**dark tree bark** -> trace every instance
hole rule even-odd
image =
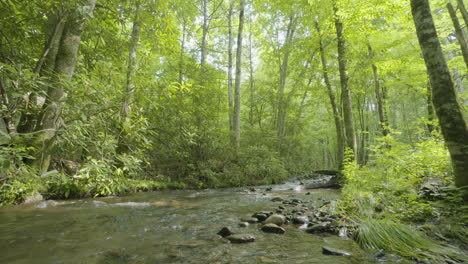
[[[321,30],[318,21],[316,21],[315,24],[319,37],[319,45],[322,67],[322,73],[325,83],[330,101],[334,119],[335,125],[336,134],[337,150],[336,159],[338,167],[340,167],[343,161],[344,157],[344,144],[345,146],[344,130],[342,121],[342,117],[340,113],[338,105],[335,98],[335,94],[331,85],[328,73],[328,66],[325,54],[325,49],[323,43]]]
[[[242,38],[244,22],[244,14],[245,2],[244,0],[240,0],[239,15],[239,24],[237,41],[236,62],[236,76],[235,83],[234,118],[234,131],[235,129],[234,145],[237,153],[240,148],[240,141],[241,135],[240,122],[241,102],[240,98],[241,94],[241,87],[242,53],[242,44],[243,38]]]
[[[465,6],[464,1],[465,0],[459,0],[457,1],[458,5],[458,9],[459,8],[465,23],[465,26],[468,27],[468,12]]]
[[[352,108],[351,93],[348,84],[346,42],[343,35],[343,25],[338,15],[338,9],[334,3],[335,26],[337,35],[338,49],[338,57],[340,77],[341,89],[341,97],[343,113],[345,131],[346,141],[346,146],[353,151],[353,155],[357,155],[357,147]]]
[[[447,3],[447,8],[451,17],[455,30],[456,36],[460,46],[467,68],[468,68],[468,44],[466,38],[465,38],[463,30],[459,22],[456,12],[451,3]]]
[[[377,105],[379,117],[380,125],[382,132],[383,136],[386,136],[390,134],[389,124],[387,116],[386,105],[386,93],[384,88],[383,90],[380,84],[380,77],[378,71],[378,69],[374,62],[372,62],[371,66],[372,66],[374,82],[375,92],[377,101]],[[369,55],[372,61],[374,60],[375,55],[371,45],[368,42],[368,47]]]
[[[433,95],[432,99],[436,113],[438,117],[443,137],[449,150],[455,175],[455,184],[459,187],[464,188],[464,200],[468,201],[468,130],[462,112],[458,103],[453,81],[452,81],[449,69],[445,60],[444,56],[433,20],[430,5],[428,0],[411,0],[411,8],[418,38],[422,51],[431,83]]]
[[[83,9],[88,11],[88,13],[82,12],[76,9],[73,11],[65,25],[56,57],[54,69],[54,77],[51,79],[52,85],[48,90],[46,100],[43,107],[40,122],[36,128],[36,135],[33,144],[36,150],[34,154],[35,159],[32,164],[41,172],[47,171],[49,166],[55,141],[56,134],[62,123],[61,119],[62,105],[66,97],[64,90],[65,83],[69,82],[72,79],[78,57],[78,52],[80,44],[81,35],[88,17],[92,14],[95,6],[96,0],[85,0],[82,5]]]

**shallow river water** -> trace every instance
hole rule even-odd
[[[116,197],[61,201],[45,201],[32,204],[0,209],[0,263],[24,264],[47,263],[206,263],[318,263],[322,264],[371,263],[371,258],[362,252],[352,240],[330,235],[312,235],[295,226],[287,226],[285,235],[270,234],[259,231],[259,226],[253,224],[246,228],[237,227],[240,218],[249,216],[258,211],[273,210],[280,204],[271,201],[271,197],[296,198],[311,201],[337,199],[340,191],[324,189],[312,190],[309,196],[296,182],[281,185],[273,186],[273,191],[265,194],[261,192],[248,193],[241,189],[206,190],[202,191],[184,190],[138,193],[123,197]],[[239,233],[246,233],[256,236],[256,242],[245,244],[232,244],[215,234],[224,226],[231,226]],[[348,257],[322,255],[322,246],[328,246],[351,252],[354,256]]]

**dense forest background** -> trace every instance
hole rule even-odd
[[[453,183],[453,174],[448,151],[445,147],[431,98],[431,84],[418,40],[409,1],[387,1],[321,0],[307,1],[145,0],[28,1],[2,0],[0,4],[0,82],[2,101],[0,128],[0,175],[1,203],[5,205],[23,200],[32,193],[40,192],[51,198],[94,196],[167,187],[219,187],[277,183],[293,175],[306,174],[318,169],[345,169],[358,186],[385,178],[389,187],[392,179],[405,186],[405,182],[417,185],[434,178],[448,184]],[[447,1],[431,0],[434,20],[462,111],[466,120],[468,100],[467,84],[466,11],[462,0],[447,8]]]

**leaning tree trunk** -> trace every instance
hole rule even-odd
[[[459,8],[465,23],[465,26],[468,27],[468,12],[465,6],[463,1],[465,0],[459,0],[457,1],[458,5],[458,9]]]
[[[242,52],[242,39],[244,20],[244,14],[245,2],[244,0],[240,0],[239,15],[239,23],[237,43],[236,62],[236,74],[235,85],[234,120],[234,132],[235,130],[234,144],[237,154],[240,147],[240,141],[241,133],[240,126],[241,98],[241,86]]]
[[[347,148],[351,149],[355,157],[357,153],[357,147],[355,131],[353,119],[352,105],[351,96],[351,92],[348,86],[346,43],[343,34],[343,25],[338,15],[338,9],[335,3],[334,9],[335,21],[335,25],[337,37],[338,47],[338,57],[340,77],[341,89],[341,96],[345,129],[346,141]]]
[[[433,94],[432,98],[436,113],[439,119],[441,130],[450,154],[455,175],[455,184],[459,187],[464,188],[464,199],[468,202],[468,130],[461,110],[459,106],[453,82],[441,47],[433,20],[430,7],[429,0],[411,0],[411,8],[418,38],[426,65],[433,90]]]
[[[385,89],[382,89],[381,85],[380,84],[380,75],[379,77],[378,69],[374,62],[373,61],[371,66],[372,66],[374,82],[375,91],[377,102],[378,113],[383,136],[386,136],[390,134],[389,124],[387,116],[386,107]],[[369,56],[370,56],[372,61],[374,60],[374,55],[375,55],[371,45],[368,42],[368,46]]]
[[[50,162],[57,132],[61,125],[61,118],[62,106],[66,97],[64,90],[65,84],[72,79],[78,57],[78,52],[80,44],[81,35],[88,17],[90,17],[95,7],[96,0],[85,0],[80,9],[75,9],[65,24],[62,36],[55,60],[54,75],[51,79],[52,85],[47,92],[46,100],[43,107],[40,122],[36,128],[36,135],[34,139],[33,145],[35,149],[33,165],[42,173],[48,169]]]
[[[447,3],[447,8],[451,17],[455,30],[456,36],[460,46],[467,68],[468,68],[468,45],[467,40],[464,35],[464,33],[457,16],[456,12],[451,3]]]
[[[339,110],[338,106],[336,102],[335,95],[329,79],[327,62],[325,54],[325,51],[323,43],[321,30],[318,21],[316,21],[315,24],[319,37],[319,45],[322,67],[322,72],[325,83],[330,101],[334,119],[335,124],[337,147],[337,165],[340,167],[344,159],[344,144],[345,146],[344,130],[342,121],[342,117]]]
[[[138,1],[136,1],[133,25],[131,38],[129,48],[129,52],[127,70],[127,76],[125,88],[125,93],[124,98],[121,109],[120,116],[120,125],[121,131],[118,136],[117,153],[123,153],[128,151],[130,146],[126,141],[128,137],[128,125],[130,124],[131,106],[133,104],[135,91],[135,85],[133,79],[135,74],[135,70],[137,65],[137,53],[138,45],[140,38],[141,23],[140,16],[140,5]]]

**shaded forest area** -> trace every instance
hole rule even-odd
[[[468,15],[464,1],[422,0],[367,0],[311,0],[307,1],[255,0],[122,0],[32,1],[4,0],[0,2],[0,84],[1,100],[0,141],[0,207],[40,199],[61,199],[105,196],[170,188],[215,188],[280,183],[293,176],[310,177],[315,170],[339,170],[337,181],[342,187],[342,199],[331,203],[330,210],[359,226],[356,239],[363,248],[382,248],[411,259],[456,263],[464,259],[450,247],[441,247],[436,241],[447,241],[466,250],[467,241],[468,132],[466,124],[467,115]],[[428,240],[407,223],[433,237]]]
[[[468,15],[463,0],[452,3],[438,0],[385,1],[321,0],[297,1],[267,0],[208,0],[192,1],[170,0],[131,0],[29,1],[5,0],[0,2],[0,87],[2,104],[0,126],[0,204],[4,206],[22,202],[40,194],[47,199],[92,197],[168,188],[207,188],[280,183],[291,176],[311,174],[314,170],[335,169],[340,171],[339,181],[344,187],[340,210],[359,219],[365,216],[396,219],[403,221],[423,221],[450,214],[462,226],[445,232],[466,241],[466,190],[468,183],[468,134],[466,125],[468,94],[465,90],[468,61],[467,31]]]

